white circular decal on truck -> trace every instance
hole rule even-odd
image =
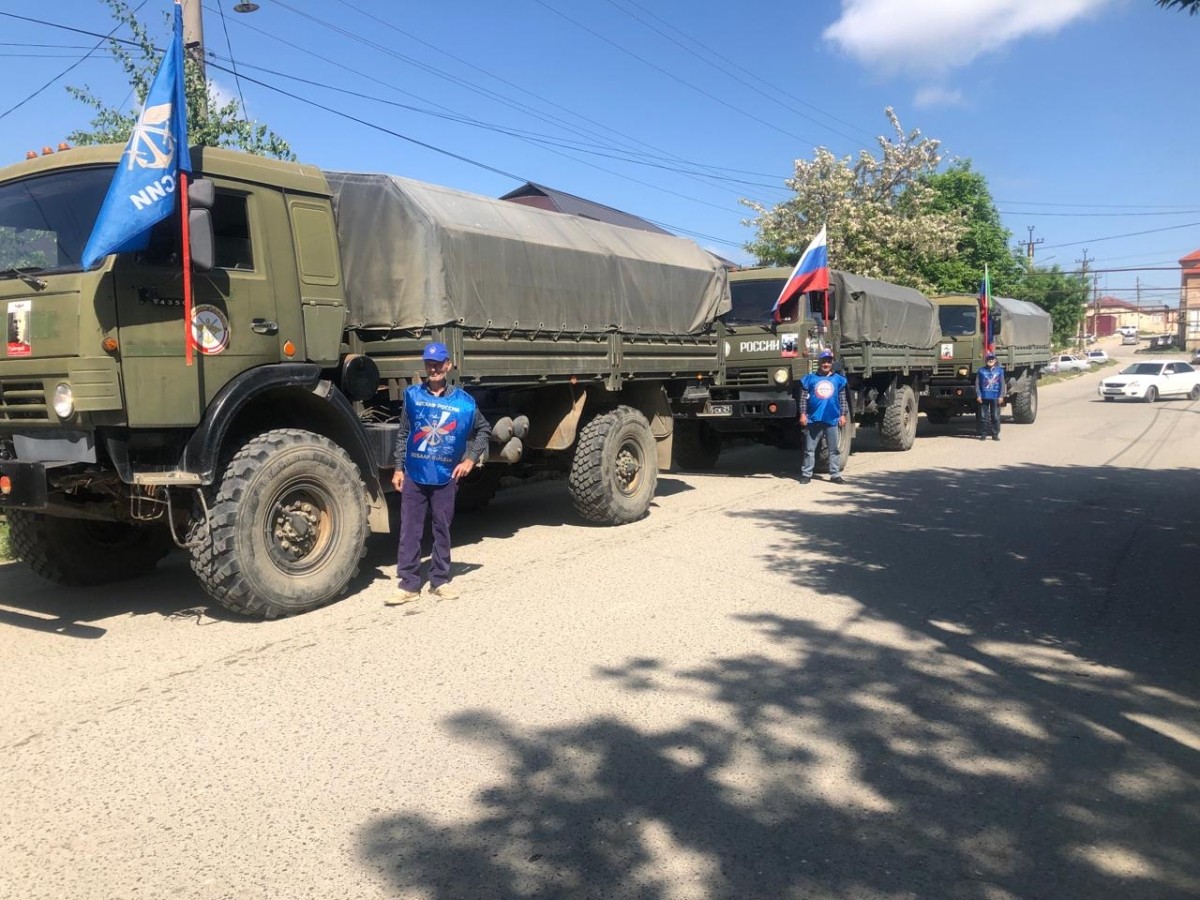
[[[228,321],[223,312],[215,306],[204,304],[194,307],[192,315],[192,334],[194,343],[199,352],[206,355],[219,354],[228,347],[230,336],[230,329]]]

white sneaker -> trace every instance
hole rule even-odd
[[[399,592],[393,599],[385,600],[384,604],[388,606],[399,606],[417,600],[420,596],[420,590],[411,591],[400,589]]]

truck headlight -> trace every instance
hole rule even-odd
[[[774,382],[779,385],[784,385],[788,383],[790,376],[790,371],[786,368],[779,368],[774,371],[773,376]]]
[[[74,404],[73,391],[70,385],[64,382],[60,382],[55,389],[53,403],[53,408],[55,412],[60,418],[65,419],[70,418],[74,413]]]

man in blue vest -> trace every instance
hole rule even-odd
[[[840,474],[837,450],[839,443],[839,429],[847,425],[849,409],[846,377],[833,371],[834,356],[830,350],[822,350],[818,360],[818,371],[807,375],[798,382],[799,423],[807,432],[800,484],[810,484],[814,470],[817,445],[823,435],[829,449],[829,471],[831,483],[841,485],[844,481]]]
[[[990,352],[985,355],[985,367],[976,372],[976,392],[979,414],[977,422],[979,440],[986,440],[989,436],[995,441],[1000,441],[1000,408],[1003,404],[1006,396],[1006,377],[1004,368],[998,364],[996,355]]]
[[[458,593],[449,587],[451,558],[450,527],[452,521],[458,480],[470,473],[486,451],[491,430],[472,397],[460,388],[448,386],[447,377],[453,366],[447,346],[434,341],[424,348],[423,359],[427,378],[423,383],[406,388],[396,441],[393,485],[401,494],[401,520],[397,562],[400,595],[387,605],[397,605],[419,598],[421,583],[419,573],[422,537],[427,516],[432,520],[433,548],[429,573],[430,593],[443,599],[457,599]]]

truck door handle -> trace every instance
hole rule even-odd
[[[256,318],[251,321],[251,329],[256,333],[266,335],[273,335],[277,334],[279,329],[277,323],[260,318]]]

